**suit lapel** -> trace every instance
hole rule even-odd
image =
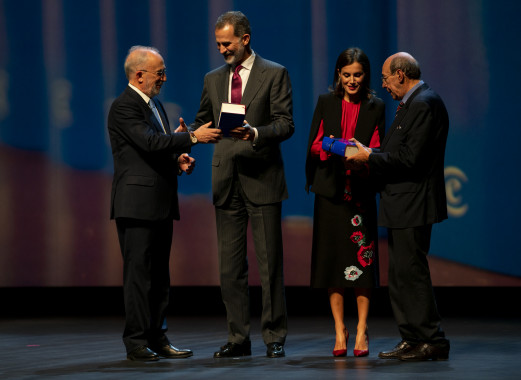
[[[218,95],[218,100],[219,108],[220,110],[220,104],[224,102],[225,103],[229,102],[228,96],[229,84],[229,78],[230,72],[229,65],[225,65],[219,73],[217,80],[214,82],[215,90]]]
[[[338,97],[332,94],[322,102],[322,121],[324,137],[325,136],[329,137],[331,135],[337,138],[342,137],[341,123],[342,115],[342,100]],[[308,151],[312,144],[317,137],[320,126],[320,121],[312,126],[313,129],[311,135],[308,146]]]
[[[375,129],[371,130],[370,129],[373,125],[369,121],[369,116],[370,114],[368,110],[370,102],[367,98],[361,101],[358,119],[356,125],[354,136],[360,142],[365,145],[369,145]]]
[[[159,100],[154,100],[155,103],[162,122],[164,126],[167,133],[168,134],[172,133],[171,132],[167,116],[162,104]],[[160,128],[162,132],[163,130],[160,124],[159,127]],[[156,119],[154,116],[154,120]]]
[[[125,90],[128,95],[136,102],[142,107],[146,117],[159,132],[164,133],[163,129],[161,125],[155,116],[151,108],[138,93],[131,88],[132,87],[127,86]],[[159,101],[155,101],[156,106],[162,118],[162,119],[166,129],[168,125],[167,119],[164,114],[163,116],[160,110],[164,111],[162,106]]]
[[[329,137],[329,133],[330,134],[337,138],[342,138],[342,130],[341,126],[342,118],[342,99],[335,96],[333,102],[333,109],[331,113],[331,121],[330,126],[332,129],[326,133],[325,121],[324,124],[324,135]]]
[[[248,81],[243,94],[241,103],[247,107],[255,97],[255,96],[260,89],[265,79],[265,66],[264,61],[258,54],[254,61]],[[218,101],[220,105],[223,102],[229,102],[228,95],[230,75],[230,65],[225,65],[219,73],[217,80],[214,83],[216,92],[219,98]]]
[[[404,118],[408,111],[408,109],[411,103],[416,96],[427,88],[427,86],[424,82],[424,84],[414,91],[408,99],[401,110],[399,111],[394,120],[381,145],[381,149],[383,150],[394,132],[398,129],[402,129],[400,124]]]
[[[392,135],[396,130],[401,128],[400,124],[404,117],[406,113],[407,105],[405,105],[396,116],[388,132],[387,132],[381,145],[381,149],[383,150],[390,139]]]
[[[265,72],[265,67],[263,59],[257,55],[255,58],[249,78],[246,86],[244,91],[241,103],[245,105],[247,109],[257,93],[260,89],[265,79],[264,70]]]
[[[145,103],[148,110],[147,111],[147,115],[149,119],[156,129],[158,131],[162,133],[165,133],[161,124],[157,119],[153,111],[148,104]],[[156,110],[157,108],[159,113],[159,109],[157,105],[157,101],[155,101],[156,106]],[[166,129],[166,124],[164,124],[165,126]]]

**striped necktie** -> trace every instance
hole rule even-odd
[[[400,102],[397,108],[395,116],[397,115],[399,111],[403,108],[404,104],[403,102]]]

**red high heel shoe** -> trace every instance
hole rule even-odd
[[[366,331],[365,333],[367,345],[368,348],[363,350],[359,350],[355,349],[353,351],[354,356],[357,357],[364,357],[369,355],[369,338],[367,330]]]
[[[346,349],[334,350],[333,351],[333,356],[336,357],[345,357],[347,354],[347,345],[349,336],[349,332],[346,330],[343,332],[345,333],[346,341]]]

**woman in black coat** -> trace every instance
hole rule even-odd
[[[322,140],[324,136],[348,139],[353,137],[369,148],[378,148],[383,139],[385,128],[385,106],[382,100],[374,96],[370,88],[370,63],[364,52],[358,48],[350,48],[340,54],[336,63],[332,91],[319,97],[311,124],[306,163],[306,189],[315,193],[311,278],[311,286],[317,288],[327,288],[335,324],[336,338],[333,356],[345,356],[347,352],[348,331],[344,323],[344,288],[354,288],[358,311],[358,321],[356,339],[353,352],[355,356],[365,356],[369,354],[367,328],[371,288],[378,286],[377,231],[375,191],[369,182],[367,169],[356,171],[346,169],[344,164],[345,158],[322,150]]]

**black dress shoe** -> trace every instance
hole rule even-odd
[[[134,361],[157,361],[161,358],[156,353],[147,347],[145,346],[141,346],[128,353],[127,355],[127,359]]]
[[[384,351],[379,353],[377,357],[384,359],[398,359],[404,354],[414,349],[416,345],[413,345],[404,340],[403,340],[395,346],[391,351]]]
[[[275,342],[267,344],[267,354],[266,352],[267,357],[272,358],[284,357],[285,356],[285,352],[282,344],[281,344],[277,342]]]
[[[155,346],[155,345],[151,347],[159,356],[166,358],[185,358],[189,357],[193,355],[192,351],[188,349],[178,349],[172,345],[171,344],[167,344],[165,345],[159,346]]]
[[[449,345],[437,346],[432,344],[426,343],[421,343],[412,350],[400,356],[399,360],[406,361],[416,361],[439,360],[448,360],[450,347]]]
[[[214,358],[225,358],[232,357],[247,356],[251,355],[251,343],[252,342],[248,341],[241,344],[229,342],[225,345],[219,348],[221,349],[214,353]]]

